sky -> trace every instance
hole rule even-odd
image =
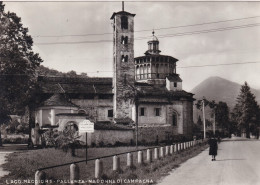
[[[204,80],[212,76],[217,76],[242,84],[247,81],[251,88],[260,89],[260,2],[161,2],[157,1],[143,2],[133,2],[125,1],[125,10],[136,15],[134,19],[135,38],[134,47],[135,57],[142,56],[147,49],[147,42],[152,35],[153,28],[160,42],[161,55],[169,55],[178,59],[177,68],[177,72],[183,80],[183,89],[189,91]],[[24,26],[29,28],[29,34],[33,37],[34,43],[33,49],[44,60],[43,65],[50,68],[65,72],[73,70],[80,74],[83,72],[92,77],[112,77],[112,56],[113,52],[111,16],[114,12],[122,11],[122,2],[9,2],[4,2],[6,11],[14,12],[21,18]],[[248,63],[246,64],[235,64],[233,63]]]

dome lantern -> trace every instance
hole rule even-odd
[[[145,55],[160,55],[158,54],[162,51],[159,50],[159,42],[158,38],[153,34],[155,33],[153,29],[151,40],[150,38],[148,42],[148,49],[145,53]]]

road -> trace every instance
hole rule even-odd
[[[224,185],[260,185],[260,140],[250,140],[239,138],[233,138],[228,140],[227,140],[220,143],[219,146],[218,154],[215,161],[211,161],[211,156],[208,155],[208,149],[207,149],[197,156],[189,160],[184,163],[178,168],[170,172],[170,174],[162,179],[158,184],[161,185]]]

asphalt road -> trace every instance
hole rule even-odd
[[[239,138],[233,138],[228,140],[227,140],[220,143],[219,146],[218,154],[215,161],[211,161],[211,156],[208,155],[208,149],[207,149],[197,156],[189,160],[184,163],[178,168],[174,170],[167,176],[162,179],[158,184],[161,185],[228,185],[260,185],[260,140],[250,140]]]

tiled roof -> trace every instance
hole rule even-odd
[[[164,104],[168,104],[169,102],[167,98],[166,99],[164,98],[139,98],[138,102],[141,103],[155,103]]]
[[[166,77],[169,81],[174,82],[182,82],[182,79],[178,76],[180,75],[175,74],[175,75],[168,76]]]
[[[118,12],[114,12],[111,17],[110,19],[114,19],[114,16],[118,14],[125,15],[130,15],[135,16],[135,14],[132,14],[128,12],[124,11],[120,11]]]
[[[52,93],[50,94],[57,93],[73,93],[92,94],[112,94],[112,78],[94,78],[82,77],[78,78],[62,77],[53,77],[39,76],[38,78],[39,86],[43,93]]]
[[[76,105],[70,102],[66,99],[64,94],[55,94],[48,99],[44,101],[41,105],[42,106],[62,106],[73,107],[77,107]]]
[[[136,84],[137,86],[138,91],[137,92],[140,98],[141,97],[146,97],[148,98],[150,96],[160,97],[171,98],[192,98],[193,100],[193,94],[191,93],[189,93],[183,90],[179,91],[168,91],[165,85],[146,85]]]

